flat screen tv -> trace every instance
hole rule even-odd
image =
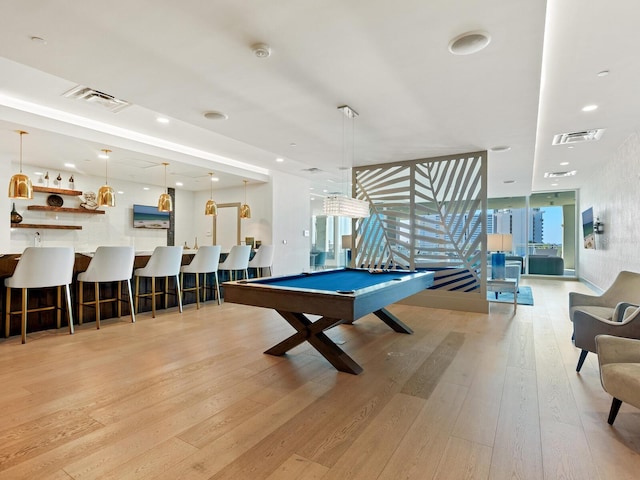
[[[159,212],[157,207],[153,206],[137,205],[133,204],[133,227],[136,228],[159,229],[170,229],[170,212]]]

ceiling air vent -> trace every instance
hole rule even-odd
[[[567,177],[576,175],[577,171],[573,170],[571,171],[547,172],[544,175],[545,178],[554,178]]]
[[[590,129],[592,130],[587,130],[575,132],[559,134],[555,135],[552,142],[552,145],[558,145],[571,144],[590,141],[595,141],[600,139],[605,130],[606,129]]]
[[[322,170],[316,167],[310,167],[312,168],[303,169],[303,171],[313,174],[319,173],[323,171]]]
[[[84,86],[79,85],[62,94],[64,97],[76,99],[95,104],[115,113],[120,111],[130,105],[131,103],[117,98],[113,96]]]

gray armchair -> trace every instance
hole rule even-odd
[[[640,304],[640,274],[635,272],[621,271],[612,284],[603,294],[599,296],[582,294],[575,292],[569,292],[569,309],[570,319],[574,322],[574,312],[578,309],[588,312],[598,317],[610,320],[614,317],[614,311],[620,302],[627,302],[633,304]]]
[[[621,303],[617,310],[616,315],[613,319],[608,319],[600,317],[588,311],[576,309],[573,317],[575,346],[582,349],[576,369],[579,372],[586,358],[588,352],[597,352],[595,336],[603,334],[636,339],[640,339],[640,309],[635,305],[630,306],[629,304]]]
[[[608,419],[609,425],[613,424],[622,403],[626,402],[640,409],[640,340],[622,338],[605,335],[599,335],[596,339],[598,357],[600,368],[600,376],[602,385],[605,391],[612,395],[613,399]]]

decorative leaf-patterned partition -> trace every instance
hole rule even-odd
[[[353,196],[370,201],[372,216],[355,221],[354,231],[355,235],[354,264],[370,268],[398,268],[407,269],[426,268],[437,271],[435,288],[481,294],[481,266],[485,264],[486,252],[482,241],[486,233],[486,151],[434,158],[354,168]]]

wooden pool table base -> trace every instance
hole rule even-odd
[[[278,356],[282,356],[295,347],[306,341],[312,346],[339,371],[356,375],[362,372],[363,368],[323,332],[343,323],[353,323],[346,320],[328,317],[324,316],[314,322],[302,313],[276,310],[297,332],[264,352],[263,353]],[[399,333],[412,334],[412,330],[392,314],[383,308],[372,312],[392,329]]]

